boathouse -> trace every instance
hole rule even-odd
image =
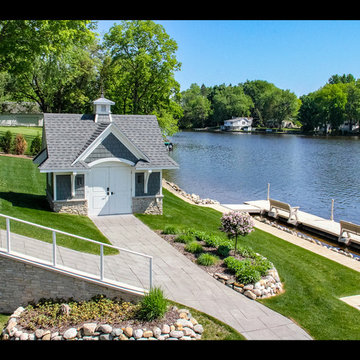
[[[111,113],[111,107],[115,103],[102,96],[93,102],[94,106],[94,114],[75,114],[45,113],[42,138],[42,150],[33,160],[38,166],[39,171],[46,174],[46,188],[47,198],[53,211],[79,214],[84,215],[103,215],[133,213],[141,213],[162,214],[162,170],[178,168],[178,164],[170,158],[166,149],[156,116],[150,115],[116,115]]]

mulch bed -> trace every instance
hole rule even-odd
[[[208,266],[200,265],[196,262],[198,255],[189,252],[185,250],[186,244],[179,242],[174,241],[178,235],[163,234],[161,230],[156,230],[155,232],[172,246],[194,263],[199,267],[208,273],[212,276],[215,272],[216,273],[222,274],[226,276],[231,280],[236,281],[235,275],[231,272],[227,268],[223,261],[224,258],[220,256],[217,252],[217,248],[208,246],[204,241],[197,240],[197,242],[203,246],[205,252],[216,256],[220,259],[216,264]],[[237,254],[235,256],[232,250],[229,255],[230,255],[242,261],[245,258]]]

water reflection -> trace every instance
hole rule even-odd
[[[360,224],[360,160],[360,143],[358,138],[330,137],[312,137],[289,135],[268,135],[192,132],[181,132],[172,137],[171,141],[175,144],[174,149],[170,154],[180,165],[180,170],[169,170],[164,172],[165,178],[176,183],[188,192],[215,199],[223,203],[241,203],[248,200],[266,199],[267,191],[267,184],[271,183],[270,196],[295,206],[300,206],[302,210],[326,218],[330,218],[331,206],[331,199],[335,200],[334,220],[344,219]]]

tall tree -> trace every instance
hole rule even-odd
[[[89,49],[94,47],[95,37],[91,22],[83,20],[2,20],[0,24],[0,68],[7,72],[11,78],[12,100],[28,100],[37,102],[43,112],[73,111],[77,108],[87,106],[89,101],[89,89],[94,89],[94,82],[96,75],[95,60]]]
[[[347,120],[349,124],[349,132],[351,132],[354,124],[359,123],[360,117],[360,91],[359,84],[351,83],[349,83],[346,87],[347,101],[345,107],[345,117]]]
[[[257,125],[267,125],[275,123],[279,128],[283,120],[289,119],[295,117],[299,108],[300,104],[299,100],[296,95],[288,90],[283,90],[278,88],[273,84],[263,80],[255,80],[253,81],[246,81],[244,84],[244,92],[251,97],[254,105],[252,109],[252,115],[254,118],[254,123]]]
[[[345,74],[341,75],[335,74],[330,77],[328,81],[329,84],[348,83],[355,83],[355,77],[351,74]]]
[[[75,44],[82,46],[87,44],[94,38],[94,34],[91,30],[95,28],[95,23],[85,20],[0,20],[0,70],[18,74],[32,69],[33,63],[38,57],[45,58],[51,54],[58,55],[64,53]]]
[[[151,21],[135,20],[137,21],[123,21],[118,25],[114,25],[104,37],[104,48],[108,51],[111,61],[108,65],[112,68],[108,71],[116,75],[116,80],[108,78],[104,80],[104,86],[107,92],[115,102],[114,112],[123,113],[144,114],[155,113],[160,116],[166,113],[166,118],[162,119],[163,129],[166,133],[172,132],[177,121],[176,117],[181,113],[181,109],[175,100],[181,88],[174,78],[174,72],[180,69],[181,64],[176,60],[175,53],[177,49],[177,43],[169,37],[162,26]]]
[[[345,117],[345,107],[347,100],[346,85],[342,83],[335,84],[327,84],[319,90],[315,92],[314,100],[318,105],[319,112],[322,116],[318,116],[321,126],[325,128],[328,125],[330,125],[332,130],[337,130],[341,124],[343,124]]]
[[[213,115],[214,123],[218,125],[222,124],[224,120],[231,119],[232,117],[245,116],[249,116],[251,109],[253,106],[253,101],[249,96],[245,94],[241,85],[237,86],[233,86],[229,85],[229,86],[217,89],[213,97]]]
[[[179,123],[180,127],[186,128],[197,127],[205,127],[211,110],[210,107],[211,106],[210,102],[204,94],[204,87],[200,88],[196,83],[191,84],[190,88],[182,93],[181,101],[181,105],[183,109],[183,116]]]
[[[281,127],[283,121],[295,118],[299,109],[301,103],[298,99],[294,93],[290,92],[290,90],[282,90],[278,89],[274,94],[274,100],[273,117],[275,118],[278,128],[282,128]]]

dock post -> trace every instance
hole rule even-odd
[[[331,215],[330,220],[333,221],[334,219],[334,215],[333,217],[334,213],[334,199],[332,199],[331,210]]]
[[[268,183],[267,195],[267,199],[269,202],[270,188],[270,183]]]

